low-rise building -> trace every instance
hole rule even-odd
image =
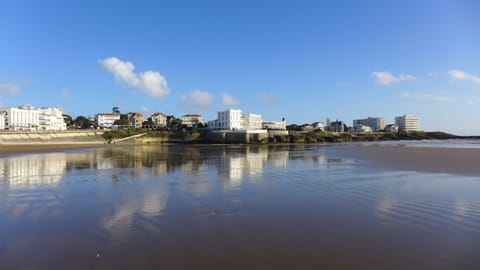
[[[370,133],[372,132],[372,128],[370,126],[364,125],[357,125],[351,128],[351,132],[364,133]]]
[[[99,114],[95,114],[94,120],[96,125],[101,128],[111,128],[114,124],[115,121],[120,120],[121,115],[118,113],[97,113]]]
[[[416,115],[406,114],[402,116],[395,117],[395,124],[399,127],[399,131],[407,131],[405,132],[413,131],[417,131],[420,129],[419,126],[419,119]]]
[[[188,127],[192,127],[202,125],[206,124],[205,123],[203,116],[202,116],[198,114],[187,114],[181,117],[182,126],[183,125],[184,125]]]
[[[322,131],[322,133],[325,129],[324,123],[322,122],[316,122],[312,123],[312,125],[313,129],[317,131]]]
[[[151,119],[155,127],[159,128],[167,126],[167,116],[162,113],[158,112],[151,114]]]
[[[262,121],[262,116],[258,114],[249,113],[247,114],[242,114],[241,119],[242,117],[242,125],[243,129],[248,130],[258,130],[262,129],[262,125],[263,119]]]
[[[130,124],[131,127],[136,128],[142,128],[143,124],[143,116],[141,113],[137,112],[130,112],[132,113],[128,113],[128,120]]]
[[[398,133],[399,129],[398,125],[394,124],[388,124],[390,125],[386,125],[385,128],[385,132],[392,133]]]
[[[363,119],[353,120],[353,126],[354,128],[358,126],[367,126],[371,127],[372,131],[377,132],[383,130],[385,125],[384,122],[384,118],[382,117],[370,117]]]
[[[286,122],[284,118],[283,117],[282,121],[266,121],[262,122],[262,129],[273,130],[286,130]]]

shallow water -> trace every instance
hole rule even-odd
[[[0,160],[0,269],[320,269],[480,269],[480,177],[376,169],[357,159],[350,159],[337,153],[340,146],[303,145],[299,146],[175,146],[171,145],[89,149],[54,153],[4,156]]]

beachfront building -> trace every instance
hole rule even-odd
[[[328,131],[334,132],[338,132],[342,133],[347,131],[346,125],[342,122],[344,121],[335,120],[337,121],[330,122],[330,124],[328,126]]]
[[[318,131],[322,131],[322,133],[325,129],[324,123],[322,122],[315,122],[311,124],[314,130]]]
[[[393,124],[388,124],[390,125],[386,125],[384,130],[386,131],[384,132],[393,133],[398,133],[399,129],[399,127],[397,125]]]
[[[371,127],[367,125],[357,125],[351,128],[351,132],[362,133],[371,133],[372,131],[372,127]]]
[[[226,110],[217,112],[217,119],[212,121],[207,122],[210,129],[221,130],[261,130],[263,121],[261,115],[257,114],[242,114],[242,111],[238,109],[230,109]]]
[[[399,127],[399,131],[407,131],[405,132],[414,131],[418,131],[419,129],[419,119],[416,115],[406,114],[402,116],[395,117],[395,124]]]
[[[22,105],[16,108],[4,108],[0,109],[0,130],[7,130],[15,131],[19,130],[26,131],[51,130],[66,130],[66,124],[63,116],[63,112],[58,108],[50,108],[44,107],[39,109],[29,105]]]
[[[377,132],[384,129],[385,124],[384,123],[384,118],[382,117],[370,117],[363,119],[353,120],[353,126],[354,128],[362,126],[369,126],[373,132]]]
[[[62,131],[67,129],[64,117],[62,111],[58,108],[52,108],[44,107],[39,109],[39,130],[43,130]]]
[[[127,117],[128,119],[128,121],[131,127],[136,128],[142,128],[143,122],[143,116],[141,113],[137,112],[130,112]]]
[[[155,127],[159,128],[164,127],[167,125],[167,116],[162,113],[158,112],[151,114],[151,119]]]
[[[2,112],[0,112],[0,130],[5,130],[5,114]]]
[[[262,125],[263,119],[262,121],[262,116],[258,114],[249,113],[247,114],[242,114],[241,116],[243,129],[248,130],[258,130],[262,129]]]
[[[273,130],[286,130],[286,122],[284,117],[282,120],[283,121],[266,121],[262,122],[262,129]]]
[[[111,128],[113,125],[115,121],[120,120],[121,115],[118,113],[99,113],[97,114],[96,114],[94,119],[97,126],[101,128]]]
[[[187,114],[181,117],[181,121],[182,125],[184,125],[188,127],[193,127],[195,126],[204,125],[205,123],[203,116],[202,116],[198,114]]]

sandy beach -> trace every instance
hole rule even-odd
[[[18,144],[4,145],[0,145],[0,154],[5,154],[28,153],[35,153],[54,152],[67,150],[71,149],[90,148],[98,147],[111,146],[107,144],[91,143],[77,144],[72,143],[70,144]]]
[[[350,145],[348,146],[335,147],[336,152],[344,158],[351,158],[359,162],[364,162],[368,165],[381,169],[396,170],[402,170],[426,172],[441,173],[458,174],[474,176],[480,176],[480,149],[442,148],[420,147],[377,146],[354,146]]]

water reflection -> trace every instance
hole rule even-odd
[[[477,266],[480,230],[480,212],[479,181],[448,175],[398,171],[382,171],[368,168],[337,155],[334,148],[328,149],[316,146],[213,146],[150,145],[76,150],[63,153],[4,156],[0,161],[0,230],[8,234],[0,234],[0,269],[70,269],[73,263],[80,269],[190,269],[194,268],[223,269],[237,266],[241,269],[269,268],[320,269],[326,265],[336,268],[352,269],[380,265],[387,269],[423,268],[414,266],[436,264],[440,256],[448,259],[439,264],[438,269],[466,269]],[[469,265],[456,264],[456,258],[460,258]],[[454,243],[455,249],[448,248]]]

